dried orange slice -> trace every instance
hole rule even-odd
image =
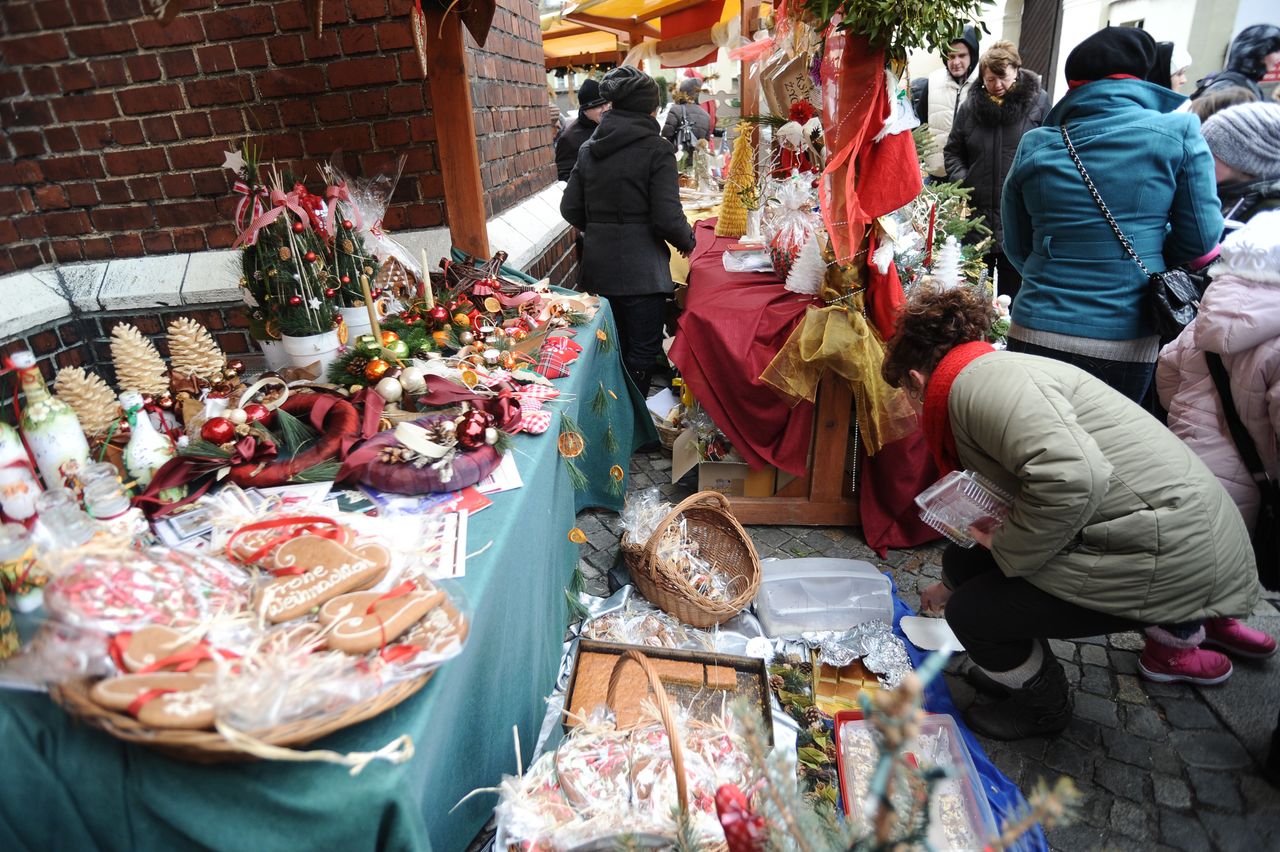
[[[585,449],[585,442],[581,434],[573,431],[567,431],[561,433],[558,440],[558,446],[560,454],[567,458],[575,458],[582,454]]]
[[[621,482],[625,475],[625,472],[622,467],[618,465],[615,465],[610,468],[609,475],[616,482]]]
[[[501,303],[494,297],[491,296],[484,299],[483,305],[485,310],[490,313],[499,313],[501,310]]]
[[[584,531],[577,527],[573,527],[568,533],[568,537],[571,542],[581,545],[587,542],[587,537]]]

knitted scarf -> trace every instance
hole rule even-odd
[[[923,407],[922,430],[940,473],[944,475],[961,467],[950,419],[948,402],[952,384],[960,372],[975,359],[994,351],[994,347],[984,341],[973,341],[956,346],[943,357],[930,376],[926,387]]]

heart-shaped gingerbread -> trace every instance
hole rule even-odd
[[[415,589],[392,595],[382,595],[376,592],[357,592],[332,599],[322,606],[318,617],[322,624],[334,624],[326,636],[329,648],[353,654],[360,654],[385,646],[396,639],[429,612],[442,603],[445,597],[441,591],[423,591]]]
[[[265,585],[259,599],[260,610],[267,620],[277,623],[299,617],[337,596],[376,584],[386,572],[390,564],[391,556],[387,548],[379,544],[367,544],[352,548],[330,539],[317,536],[300,536],[280,546],[273,556],[274,569],[283,574]]]

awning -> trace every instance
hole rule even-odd
[[[542,17],[544,53],[549,68],[573,64],[594,64],[613,54],[616,63],[632,49],[650,40],[661,53],[664,42],[669,42],[679,55],[678,66],[700,65],[713,60],[717,47],[711,31],[716,24],[726,25],[740,14],[741,0],[583,0],[577,3],[569,2],[557,9],[545,11]],[[700,54],[696,49],[705,45],[706,51]]]

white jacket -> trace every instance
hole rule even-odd
[[[1219,479],[1241,511],[1247,527],[1252,531],[1260,495],[1230,436],[1204,356],[1205,350],[1220,353],[1229,373],[1234,404],[1273,480],[1280,471],[1280,244],[1280,210],[1257,213],[1246,226],[1228,236],[1221,246],[1221,259],[1211,270],[1212,281],[1205,293],[1197,318],[1160,353],[1156,376],[1158,395],[1169,413],[1169,427],[1193,449]]]
[[[928,76],[928,126],[935,145],[934,151],[925,158],[925,169],[931,175],[945,179],[946,171],[944,166],[943,151],[948,139],[957,110],[975,80],[977,66],[976,61],[963,85],[957,84],[944,65]]]

